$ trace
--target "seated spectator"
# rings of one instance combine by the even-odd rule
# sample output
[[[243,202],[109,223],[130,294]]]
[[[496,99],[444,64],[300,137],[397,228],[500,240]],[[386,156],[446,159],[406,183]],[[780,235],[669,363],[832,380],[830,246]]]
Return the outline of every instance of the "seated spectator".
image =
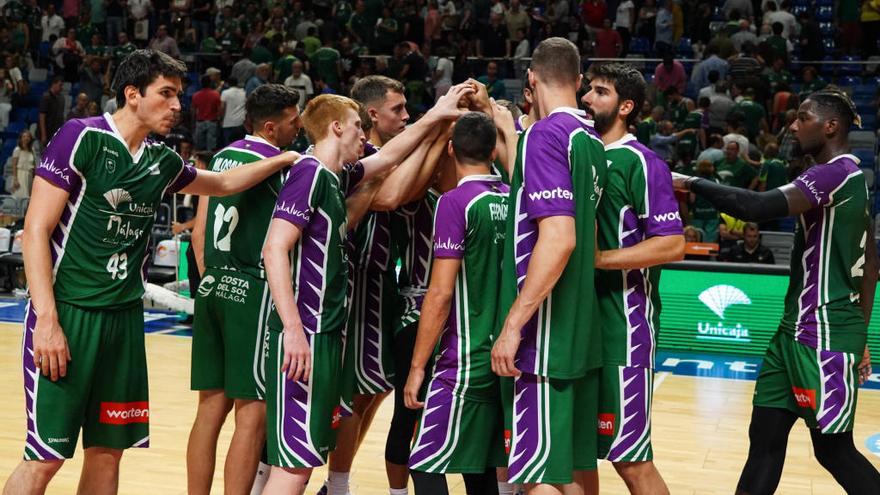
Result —
[[[489,96],[497,100],[506,98],[506,87],[503,80],[498,78],[498,64],[493,61],[487,64],[486,75],[479,77],[477,80],[486,86]]]
[[[721,183],[726,185],[743,188],[755,189],[757,182],[757,171],[751,166],[741,157],[739,145],[737,141],[731,141],[725,144],[724,154],[724,158],[715,163],[715,172],[719,178]]]
[[[39,158],[35,155],[33,135],[27,130],[23,130],[18,137],[17,145],[13,151],[11,162],[13,183],[11,191],[15,197],[22,198],[29,197],[34,174],[34,170]]]
[[[684,136],[693,134],[698,130],[694,129],[685,129],[678,132],[674,132],[674,127],[671,121],[665,120],[659,123],[658,128],[659,132],[653,136],[650,141],[650,148],[662,159],[671,165],[674,157],[673,146]]]
[[[311,78],[303,72],[303,63],[296,60],[291,67],[292,71],[291,75],[284,80],[284,85],[292,88],[299,93],[299,98],[298,105],[301,111],[304,109],[307,102],[314,94],[314,88]]]
[[[774,264],[775,262],[772,251],[761,244],[759,225],[748,221],[743,228],[743,242],[732,247],[727,255],[726,261],[737,263],[745,263]]]
[[[680,94],[684,93],[687,85],[687,78],[685,70],[681,62],[674,59],[674,53],[668,52],[663,55],[663,61],[656,66],[654,74],[654,84],[659,92],[663,92],[671,86],[676,86]]]
[[[88,107],[91,100],[86,93],[82,92],[77,95],[74,106],[70,110],[68,114],[67,119],[77,119],[84,118],[88,117]]]
[[[652,137],[656,134],[658,123],[663,120],[664,110],[662,106],[651,107],[651,102],[646,100],[643,110],[647,109],[647,116],[642,119],[636,126],[636,135],[639,142],[646,146],[650,146]]]
[[[693,226],[689,225],[683,228],[685,240],[687,244],[695,244],[704,242],[701,231]],[[684,259],[690,261],[711,261],[711,255],[707,248],[706,254],[699,254],[692,252],[688,252],[687,247]]]

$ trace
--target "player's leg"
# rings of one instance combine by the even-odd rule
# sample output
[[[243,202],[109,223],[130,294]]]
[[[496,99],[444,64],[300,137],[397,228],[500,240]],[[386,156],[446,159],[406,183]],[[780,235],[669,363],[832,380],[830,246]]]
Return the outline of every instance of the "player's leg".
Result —
[[[224,481],[226,494],[247,494],[253,485],[265,440],[266,422],[266,405],[264,400],[266,389],[264,357],[267,332],[266,318],[271,310],[271,296],[266,282],[243,273],[230,271],[223,273],[223,279],[237,286],[246,288],[243,298],[221,301],[217,299],[218,306],[222,306],[220,327],[224,349],[225,363],[224,386],[225,395],[235,401],[235,427],[224,467]]]
[[[210,493],[215,469],[217,444],[219,433],[233,405],[233,400],[228,398],[224,392],[226,363],[222,331],[223,315],[219,313],[223,308],[217,306],[223,304],[210,292],[196,291],[193,330],[191,368],[191,389],[200,392],[196,417],[191,430],[187,447],[187,476],[188,492],[193,495],[206,495]],[[208,284],[221,276],[214,269],[207,269],[204,280]]]
[[[328,477],[326,484],[329,495],[347,495],[349,491],[349,477],[355,454],[359,445],[359,440],[361,436],[363,415],[369,407],[376,396],[363,394],[354,394],[352,401],[352,415],[341,418],[337,432],[337,444],[335,449],[330,453],[328,467]]]
[[[224,469],[224,476],[225,494],[246,494],[250,492],[256,473],[265,441],[266,421],[266,403],[262,400],[255,400],[235,399],[235,427]]]
[[[599,495],[599,481],[597,468],[598,438],[592,418],[597,418],[599,409],[599,388],[601,369],[596,369],[588,372],[584,377],[573,381],[573,387],[574,397],[569,401],[560,401],[555,404],[554,418],[561,408],[567,406],[571,411],[572,422],[567,430],[572,432],[571,436],[565,437],[566,429],[550,430],[557,442],[561,438],[572,438],[570,454],[573,459],[573,483],[566,488],[566,494],[569,487],[574,488],[575,493],[589,495]]]
[[[7,480],[3,489],[3,495],[42,495],[51,480],[64,463],[64,459],[56,460],[24,460],[18,465]]]
[[[311,468],[284,468],[276,466],[272,466],[268,480],[263,490],[263,495],[302,495],[309,481],[312,470]]]
[[[210,493],[215,469],[217,444],[220,431],[227,417],[233,406],[233,401],[227,398],[222,388],[212,390],[200,390],[198,407],[196,417],[191,430],[187,446],[187,475],[188,493],[195,495]]]
[[[393,345],[395,360],[394,393],[394,410],[385,448],[386,470],[390,488],[396,490],[406,490],[409,471],[407,465],[410,455],[410,444],[415,426],[418,420],[419,411],[406,408],[404,401],[403,392],[409,372],[418,324],[414,323],[399,331],[394,340]]]
[[[391,389],[375,395],[373,399],[361,415],[361,425],[359,429],[358,448],[368,433],[371,425],[383,401],[392,393]]]
[[[467,473],[462,475],[466,489],[467,495],[499,495],[498,486],[498,481],[496,473],[496,468],[489,468],[483,473]]]
[[[84,460],[77,493],[81,495],[114,495],[118,492],[119,476],[119,465],[124,450],[101,447],[92,447],[84,449]]]
[[[130,308],[102,312],[100,326],[93,329],[100,332],[101,340],[98,356],[101,367],[93,376],[86,416],[83,428],[83,447],[86,453],[78,493],[87,494],[115,494],[118,488],[119,464],[123,450],[134,447],[145,448],[149,446],[149,401],[143,313],[143,305],[139,303]]]
[[[642,461],[638,462],[619,462],[613,464],[615,469],[624,481],[631,494],[635,495],[646,494],[668,494],[669,491],[661,475],[652,461]]]
[[[856,448],[853,442],[852,431],[833,434],[823,434],[820,430],[811,428],[810,432],[817,461],[828,471],[848,494],[873,494],[880,493],[880,474],[877,470]]]

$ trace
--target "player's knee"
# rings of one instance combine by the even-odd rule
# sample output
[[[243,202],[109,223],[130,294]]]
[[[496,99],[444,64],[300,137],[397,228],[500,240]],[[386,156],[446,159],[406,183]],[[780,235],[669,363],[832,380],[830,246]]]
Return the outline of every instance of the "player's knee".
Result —
[[[115,449],[103,447],[89,447],[84,450],[84,462],[92,466],[98,466],[102,468],[117,468],[121,460],[124,451],[120,449]]]
[[[614,468],[627,484],[637,483],[649,478],[654,470],[653,463],[649,461],[645,462],[617,462],[613,463]]]
[[[237,430],[242,429],[255,432],[264,432],[266,421],[266,409],[265,402],[254,400],[235,400],[235,426]]]
[[[377,398],[377,395],[357,394],[353,398],[353,402],[352,407],[354,414],[358,416],[363,416]]]
[[[42,483],[47,482],[57,473],[64,464],[65,460],[62,459],[58,460],[33,460],[23,461],[28,474],[28,478]]]
[[[198,412],[199,420],[206,421],[214,420],[222,422],[233,408],[234,400],[227,398],[222,390],[212,390],[210,391],[200,391],[199,398]]]
[[[813,441],[814,453],[817,460],[823,467],[830,470],[839,465],[849,463],[853,454],[858,454],[853,443],[851,433],[831,434],[823,434],[818,430],[811,430],[811,436]]]

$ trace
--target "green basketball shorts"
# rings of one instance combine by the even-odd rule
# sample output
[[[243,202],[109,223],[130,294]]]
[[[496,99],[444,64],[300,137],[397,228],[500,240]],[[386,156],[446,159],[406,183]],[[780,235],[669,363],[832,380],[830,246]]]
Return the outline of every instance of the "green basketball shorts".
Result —
[[[598,432],[598,456],[613,462],[628,462],[649,461],[653,459],[651,439],[651,407],[653,391],[653,369],[643,367],[605,366],[601,370],[599,397]]]

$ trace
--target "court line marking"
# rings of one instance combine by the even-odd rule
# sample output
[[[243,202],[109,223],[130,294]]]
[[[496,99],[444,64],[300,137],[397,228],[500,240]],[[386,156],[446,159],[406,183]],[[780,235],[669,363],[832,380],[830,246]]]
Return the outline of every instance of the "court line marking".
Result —
[[[659,388],[660,386],[670,373],[671,372],[667,372],[663,371],[665,372],[660,372],[656,375],[653,386],[653,391],[656,392]]]

